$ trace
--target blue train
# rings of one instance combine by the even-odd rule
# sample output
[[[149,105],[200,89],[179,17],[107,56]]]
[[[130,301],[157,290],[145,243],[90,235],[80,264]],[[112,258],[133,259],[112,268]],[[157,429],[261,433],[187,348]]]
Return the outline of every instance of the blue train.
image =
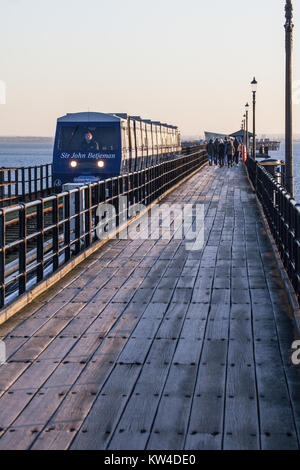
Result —
[[[89,112],[68,114],[58,119],[54,146],[53,161],[53,176],[54,186],[59,187],[65,183],[91,183],[122,174],[141,170],[179,155],[181,151],[181,138],[177,127],[155,121],[141,119],[139,116],[129,116],[125,114],[109,114]]]

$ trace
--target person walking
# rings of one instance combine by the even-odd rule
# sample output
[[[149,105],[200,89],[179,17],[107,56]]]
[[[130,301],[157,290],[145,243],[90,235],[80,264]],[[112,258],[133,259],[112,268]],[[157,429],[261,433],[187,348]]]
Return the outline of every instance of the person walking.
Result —
[[[214,157],[214,161],[215,165],[218,165],[219,157],[219,140],[217,137],[214,143],[214,153],[215,151]]]
[[[232,141],[229,137],[226,144],[226,148],[225,152],[227,156],[227,159],[228,167],[232,167],[233,157],[234,153],[234,149]]]
[[[239,139],[238,143],[237,152],[236,150],[235,158],[235,162],[236,166],[238,166],[241,158],[242,150],[242,143]]]
[[[208,157],[209,165],[212,166],[212,164],[214,156],[214,144],[212,139],[210,139],[209,143],[208,143],[206,148],[208,155]]]
[[[228,162],[227,155],[227,149],[228,139],[229,138],[225,137],[224,142],[224,163],[226,166]]]
[[[236,138],[238,137],[235,137],[233,145],[234,147],[234,161],[236,165],[238,165],[239,159],[239,147],[240,143],[238,139]]]
[[[221,138],[219,145],[218,152],[219,150],[219,163],[220,167],[223,167],[224,165],[225,146],[223,141]]]

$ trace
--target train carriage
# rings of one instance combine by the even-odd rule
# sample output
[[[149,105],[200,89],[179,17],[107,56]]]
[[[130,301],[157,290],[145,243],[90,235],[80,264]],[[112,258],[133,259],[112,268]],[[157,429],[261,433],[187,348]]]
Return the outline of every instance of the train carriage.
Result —
[[[138,116],[129,116],[123,113],[110,114],[89,112],[83,113],[68,114],[58,119],[54,146],[53,161],[53,174],[55,187],[60,187],[65,183],[91,183],[130,172],[138,171],[170,158],[175,158],[181,153],[181,141],[179,132],[177,127],[161,123],[157,121],[145,120]]]

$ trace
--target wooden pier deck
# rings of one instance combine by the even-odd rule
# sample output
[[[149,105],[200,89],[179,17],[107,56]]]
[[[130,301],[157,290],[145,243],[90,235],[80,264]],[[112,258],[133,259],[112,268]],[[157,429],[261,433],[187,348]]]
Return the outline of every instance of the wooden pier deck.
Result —
[[[300,372],[290,364],[290,350],[295,334],[290,307],[254,195],[247,180],[244,168],[240,167],[231,169],[207,167],[178,188],[166,198],[166,202],[205,204],[205,245],[202,251],[186,251],[184,240],[112,240],[79,266],[59,284],[44,294],[0,328],[0,336],[6,343],[8,355],[7,364],[0,366],[0,449],[156,449],[172,450],[187,449],[300,449]]]

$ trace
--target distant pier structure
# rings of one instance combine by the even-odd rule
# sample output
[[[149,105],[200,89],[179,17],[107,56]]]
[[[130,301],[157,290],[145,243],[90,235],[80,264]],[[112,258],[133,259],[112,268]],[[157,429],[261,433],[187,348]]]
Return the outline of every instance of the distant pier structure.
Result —
[[[205,139],[206,141],[218,139],[223,139],[226,137],[236,137],[242,140],[246,140],[246,131],[242,129],[234,133],[229,134],[225,134],[205,131]],[[258,150],[262,148],[268,148],[268,151],[279,151],[281,142],[276,140],[274,140],[267,138],[263,139],[256,139],[257,148]],[[253,135],[250,131],[248,133],[250,141],[250,148],[252,148],[253,142]]]

